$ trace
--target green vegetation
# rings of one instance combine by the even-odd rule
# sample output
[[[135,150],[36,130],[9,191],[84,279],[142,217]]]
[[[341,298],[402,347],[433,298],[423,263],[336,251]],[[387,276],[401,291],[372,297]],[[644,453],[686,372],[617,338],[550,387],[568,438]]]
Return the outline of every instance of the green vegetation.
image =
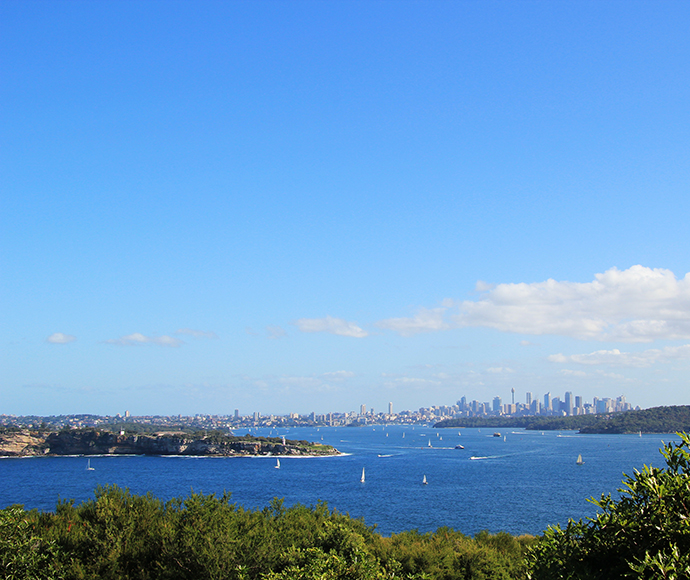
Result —
[[[606,414],[555,417],[551,416],[501,417],[470,417],[444,420],[434,425],[439,428],[450,427],[454,428],[463,427],[481,428],[486,427],[496,428],[507,427],[524,428],[528,430],[578,430],[582,433],[615,434],[636,433],[665,433],[690,432],[690,406],[667,406],[634,411]]]
[[[6,578],[102,579],[175,580],[258,579],[265,580],[322,579],[365,580],[403,578],[421,580],[425,578],[492,579],[526,578],[525,553],[533,538],[483,533],[472,539],[450,529],[440,529],[434,534],[405,533],[384,538],[363,522],[331,510],[322,502],[314,507],[294,506],[286,509],[280,499],[262,510],[246,510],[230,502],[230,497],[198,494],[164,503],[150,496],[135,496],[117,487],[97,488],[95,499],[76,506],[71,502],[59,503],[55,513],[26,512],[16,506],[0,511],[0,520],[3,526],[0,576]]]
[[[620,501],[613,501],[609,495],[593,501],[602,511],[596,516],[585,521],[570,521],[565,529],[551,526],[530,553],[531,567],[530,577],[534,580],[549,580],[555,578],[570,580],[604,580],[614,578],[649,578],[688,579],[690,575],[690,436],[681,433],[682,443],[666,445],[662,452],[666,460],[666,469],[646,467],[631,477],[625,476]]]
[[[595,517],[547,529],[541,538],[481,532],[472,538],[446,527],[423,535],[414,530],[383,538],[371,526],[329,508],[322,502],[311,508],[299,505],[287,508],[277,499],[263,510],[246,510],[230,502],[229,493],[222,496],[195,494],[165,503],[149,495],[136,496],[115,486],[97,488],[94,499],[75,506],[73,502],[60,502],[54,513],[28,512],[15,505],[0,511],[0,577],[9,579],[84,580],[461,580],[604,580],[622,578],[690,580],[690,436],[682,433],[680,443],[667,444],[662,451],[667,464],[664,468],[647,467],[624,480],[619,501],[607,496],[592,501],[602,510]]]

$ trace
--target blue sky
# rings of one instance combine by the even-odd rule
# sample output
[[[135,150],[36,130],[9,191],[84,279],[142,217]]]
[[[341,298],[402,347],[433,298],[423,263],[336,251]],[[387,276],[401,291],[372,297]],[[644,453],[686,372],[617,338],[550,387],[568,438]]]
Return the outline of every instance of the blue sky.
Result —
[[[501,396],[573,392],[586,398],[625,395],[633,405],[690,404],[690,4],[682,2],[302,2],[166,2],[0,2],[0,414],[197,414],[324,412],[367,408],[400,410]]]

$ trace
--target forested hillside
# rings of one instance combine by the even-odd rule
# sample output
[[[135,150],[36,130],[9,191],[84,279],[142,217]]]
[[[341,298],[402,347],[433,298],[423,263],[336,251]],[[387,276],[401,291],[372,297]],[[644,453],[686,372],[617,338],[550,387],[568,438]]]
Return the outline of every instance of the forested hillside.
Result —
[[[437,428],[484,427],[498,428],[505,427],[514,427],[532,430],[577,430],[583,433],[607,433],[614,434],[637,433],[665,433],[690,432],[690,406],[666,406],[640,410],[607,414],[568,416],[559,417],[549,416],[501,417],[468,417],[448,419],[435,424]]]

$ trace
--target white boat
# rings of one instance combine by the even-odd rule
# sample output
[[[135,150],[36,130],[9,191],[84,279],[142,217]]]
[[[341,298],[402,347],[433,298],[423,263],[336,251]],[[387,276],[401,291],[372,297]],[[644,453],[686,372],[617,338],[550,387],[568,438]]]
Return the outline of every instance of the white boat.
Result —
[[[278,457],[276,461],[275,469],[280,469],[281,465],[280,467],[280,461]]]
[[[365,469],[363,466],[360,482],[361,480],[361,483],[365,483]]]
[[[428,443],[428,447],[432,447],[431,442],[429,439]]]
[[[577,465],[583,465],[584,463],[583,459],[582,458],[581,454],[579,454],[577,459],[576,462]]]
[[[423,477],[423,485],[427,485],[428,484],[427,479],[425,474]]]
[[[95,470],[95,468],[91,467],[90,463],[90,459],[88,459],[87,462],[87,466],[86,470]]]

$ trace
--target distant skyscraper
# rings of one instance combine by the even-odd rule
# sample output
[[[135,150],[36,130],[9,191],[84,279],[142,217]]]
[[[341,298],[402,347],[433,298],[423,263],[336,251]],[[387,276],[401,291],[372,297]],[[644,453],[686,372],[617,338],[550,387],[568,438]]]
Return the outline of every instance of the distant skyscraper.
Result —
[[[532,393],[530,392],[526,392],[526,405],[529,406],[531,405],[532,401]]]
[[[556,413],[560,413],[564,410],[564,406],[561,401],[559,397],[553,397],[551,400],[551,410]]]
[[[235,419],[238,419],[239,417],[239,410],[237,409],[235,409],[234,414]]]
[[[364,404],[362,404],[360,408],[360,415],[362,415],[362,416],[366,414],[366,405]]]
[[[567,415],[573,415],[573,410],[574,406],[573,401],[573,397],[572,392],[566,392],[565,395],[565,410]]]
[[[511,404],[515,405],[515,389],[513,388],[511,388],[511,393],[512,397]]]
[[[550,392],[547,392],[544,396],[544,407],[546,411],[548,411],[552,410],[552,405]]]
[[[388,409],[388,414],[391,415],[393,414],[393,403],[391,402],[389,402]]]
[[[502,409],[502,400],[499,396],[495,396],[493,400],[493,411],[500,412]]]
[[[582,396],[575,396],[575,408],[579,410],[580,410],[581,413],[583,407]]]

